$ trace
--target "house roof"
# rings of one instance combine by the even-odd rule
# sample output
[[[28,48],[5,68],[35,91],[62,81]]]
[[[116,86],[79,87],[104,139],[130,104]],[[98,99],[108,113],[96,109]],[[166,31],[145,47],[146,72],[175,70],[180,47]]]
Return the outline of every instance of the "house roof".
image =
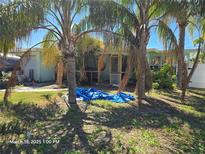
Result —
[[[8,55],[5,57],[4,58],[2,54],[0,54],[0,71],[12,71],[16,63],[19,61],[20,57],[15,56],[11,55]]]

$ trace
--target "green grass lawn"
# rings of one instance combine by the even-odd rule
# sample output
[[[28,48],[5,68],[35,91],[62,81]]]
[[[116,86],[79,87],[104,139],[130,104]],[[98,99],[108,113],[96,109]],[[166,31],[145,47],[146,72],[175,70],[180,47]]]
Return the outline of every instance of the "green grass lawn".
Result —
[[[85,153],[88,149],[94,153],[128,153],[133,154],[137,153],[141,154],[154,153],[186,153],[201,154],[205,153],[205,90],[189,90],[186,100],[182,105],[179,100],[179,91],[169,92],[160,92],[154,91],[150,93],[147,101],[142,103],[139,108],[133,102],[120,104],[101,100],[87,102],[88,107],[85,113],[68,111],[66,106],[59,96],[66,92],[25,92],[13,93],[10,99],[11,104],[8,110],[2,110],[0,114],[0,141],[3,141],[0,144],[0,153],[9,153],[13,150],[13,153],[68,153]],[[8,144],[9,140],[23,141],[29,139],[32,144]],[[79,106],[87,104],[80,101]],[[0,102],[3,95],[3,93],[0,93]]]

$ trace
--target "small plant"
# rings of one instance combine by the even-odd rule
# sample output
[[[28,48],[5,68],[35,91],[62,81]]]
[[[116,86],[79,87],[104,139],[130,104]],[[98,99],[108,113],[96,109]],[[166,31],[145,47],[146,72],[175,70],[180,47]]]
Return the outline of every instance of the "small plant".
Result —
[[[155,82],[152,84],[153,89],[159,89],[159,83]]]

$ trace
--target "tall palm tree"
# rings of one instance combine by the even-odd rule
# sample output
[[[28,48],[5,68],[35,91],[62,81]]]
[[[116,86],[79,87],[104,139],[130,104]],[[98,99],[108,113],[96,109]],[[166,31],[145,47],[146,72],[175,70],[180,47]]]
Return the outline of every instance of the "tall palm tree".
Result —
[[[52,33],[55,37],[55,39],[49,40],[54,43],[58,42],[58,47],[62,54],[63,59],[66,63],[66,68],[68,68],[67,75],[68,86],[69,92],[68,100],[71,105],[72,106],[76,104],[76,91],[75,93],[76,85],[76,53],[77,55],[76,48],[76,44],[79,39],[84,35],[91,32],[95,31],[97,30],[90,29],[91,25],[87,24],[88,19],[85,15],[89,13],[87,10],[87,4],[86,0],[57,0],[59,1],[53,0],[43,0],[38,2],[38,0],[30,0],[22,1],[21,5],[24,5],[24,2],[28,2],[28,5],[32,4],[31,8],[29,8],[33,14],[34,17],[42,20],[36,21],[31,18],[27,18],[30,20],[24,23],[26,24],[30,22],[36,23],[25,28],[21,29],[17,32],[27,30],[27,29],[31,30],[38,29],[45,29]],[[27,13],[20,13],[26,17]],[[80,20],[79,23],[75,21]],[[20,22],[22,20],[16,20]],[[19,9],[21,12],[21,7]]]
[[[190,19],[197,16],[204,14],[202,11],[204,7],[204,2],[200,1],[188,1],[184,0],[180,1],[170,0],[172,1],[165,1],[164,3],[166,7],[167,13],[163,20],[162,19],[159,23],[158,29],[159,35],[163,40],[167,47],[171,48],[175,50],[178,61],[178,71],[177,69],[178,75],[178,87],[182,89],[182,101],[184,101],[187,85],[187,78],[188,74],[187,69],[187,65],[185,61],[184,47],[185,45],[185,35],[187,26],[190,24]],[[167,26],[170,22],[171,21],[176,22],[179,30],[179,33],[178,40],[174,33],[174,32],[171,28]]]
[[[162,4],[157,0],[148,0],[144,1],[138,0],[109,0],[105,1],[91,0],[90,3],[90,10],[92,23],[98,27],[105,28],[110,31],[114,34],[118,36],[122,36],[132,46],[133,52],[130,51],[131,57],[136,57],[137,60],[132,63],[132,64],[136,70],[137,74],[136,92],[138,96],[138,102],[145,98],[145,85],[146,75],[151,76],[151,74],[146,55],[146,49],[150,36],[150,30],[158,21],[163,13],[163,7],[158,6]],[[150,77],[149,76],[149,81],[151,81]]]

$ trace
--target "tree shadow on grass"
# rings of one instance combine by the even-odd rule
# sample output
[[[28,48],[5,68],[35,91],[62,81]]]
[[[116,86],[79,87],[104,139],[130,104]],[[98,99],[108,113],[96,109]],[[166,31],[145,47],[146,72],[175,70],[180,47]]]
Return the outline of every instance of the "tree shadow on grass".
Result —
[[[196,95],[205,96],[205,89],[191,89],[193,88],[189,89],[189,92],[196,94]]]
[[[168,102],[155,98],[148,98],[146,103],[141,104],[139,111],[130,104],[130,106],[107,107],[104,105],[100,105],[95,103],[91,103],[91,106],[94,106],[98,108],[103,108],[103,110],[86,113],[81,112],[78,106],[73,106],[74,109],[69,111],[65,113],[58,113],[61,111],[56,103],[52,101],[47,107],[43,108],[39,107],[35,105],[28,105],[21,103],[12,106],[10,110],[14,111],[15,115],[25,126],[19,128],[22,130],[16,135],[23,134],[27,134],[29,131],[33,135],[29,138],[38,141],[38,140],[51,139],[52,142],[56,140],[60,142],[49,144],[47,143],[22,145],[10,144],[5,144],[0,146],[0,153],[20,153],[20,151],[25,151],[28,153],[32,153],[35,149],[37,152],[48,153],[65,153],[65,152],[78,150],[82,152],[82,150],[86,153],[96,153],[97,149],[96,147],[90,145],[88,138],[87,138],[89,134],[86,134],[83,129],[83,125],[87,124],[90,125],[105,126],[109,129],[115,128],[118,129],[123,129],[129,132],[131,130],[134,128],[147,129],[156,129],[165,127],[173,125],[173,119],[175,118],[179,119],[178,125],[182,125],[187,122],[193,130],[201,130],[205,129],[205,117],[197,117],[179,110],[178,111],[177,107],[167,103]],[[111,146],[110,144],[106,144],[107,147]],[[12,134],[10,131],[8,134]],[[25,137],[26,139],[29,137]]]
[[[168,95],[164,94],[169,97],[163,98],[163,99],[168,101],[171,102],[176,103],[174,104],[184,105],[188,107],[193,107],[195,111],[201,112],[205,112],[205,98],[200,97],[192,95],[186,98],[186,101],[183,103],[182,103],[179,101],[174,100],[170,98],[170,95]]]
[[[124,131],[128,133],[132,131],[132,130],[136,128],[142,130],[155,130],[162,132],[167,129],[168,131],[173,129],[179,131],[188,124],[188,126],[192,132],[193,141],[194,139],[191,149],[197,153],[201,150],[199,145],[205,142],[204,130],[205,128],[205,116],[198,117],[190,113],[183,112],[183,111],[178,109],[175,105],[169,104],[165,101],[155,98],[148,98],[146,103],[141,104],[139,110],[136,110],[132,105],[128,106],[120,106],[111,108],[107,108],[96,103],[92,103],[92,105],[98,108],[104,108],[99,112],[93,112],[89,113],[88,118],[88,124],[100,125],[105,126],[109,129],[119,130]],[[180,143],[180,141],[174,141],[174,139],[172,144],[177,148],[169,149],[172,154],[172,152],[177,153],[171,150],[177,150],[180,154],[181,150],[185,151],[189,149],[191,145],[184,145],[184,142]]]
[[[50,104],[43,108],[39,107],[36,105],[28,105],[21,102],[17,104],[10,107],[10,111],[14,112],[16,117],[18,118],[20,130],[18,132],[14,132],[15,128],[13,128],[9,131],[3,131],[1,130],[0,134],[5,136],[5,137],[9,135],[14,138],[16,137],[15,141],[25,140],[29,139],[30,144],[16,144],[8,143],[10,138],[4,138],[4,142],[0,144],[0,153],[6,154],[15,153],[21,153],[23,150],[27,153],[32,153],[35,151],[43,153],[63,153],[71,151],[79,150],[83,150],[87,153],[96,153],[92,146],[90,146],[86,135],[83,129],[83,121],[86,117],[86,113],[82,113],[79,108],[78,105],[74,105],[72,110],[70,110],[64,113],[60,114],[60,110],[58,106],[55,102],[50,103]]]
[[[180,119],[181,119],[181,121],[189,123],[191,127],[200,129],[205,128],[205,125],[201,125],[201,122],[205,120],[205,117],[196,117],[191,114],[178,110],[176,107],[169,104],[161,100],[154,98],[148,98],[146,104],[141,104],[139,110],[137,110],[130,105],[130,107],[119,107],[110,109],[110,107],[107,111],[96,113],[92,113],[88,116],[88,120],[94,122],[92,123],[100,124],[106,126],[110,128],[115,128],[130,127],[131,124],[133,120],[139,120],[140,126],[140,127],[147,128],[161,128],[171,123],[169,122],[170,117],[176,117]],[[93,106],[105,108],[104,107],[94,103],[92,103]]]

